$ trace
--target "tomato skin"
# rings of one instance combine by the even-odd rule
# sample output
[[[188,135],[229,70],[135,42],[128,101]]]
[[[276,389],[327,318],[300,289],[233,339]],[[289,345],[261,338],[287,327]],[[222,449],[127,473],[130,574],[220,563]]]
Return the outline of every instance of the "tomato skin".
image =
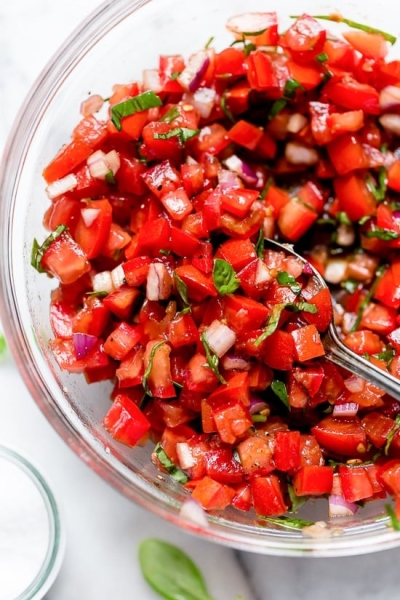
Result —
[[[272,472],[275,467],[272,457],[272,446],[269,439],[256,436],[251,436],[237,444],[237,449],[242,467],[245,474],[249,476],[258,475],[266,475]]]
[[[356,80],[347,79],[346,81],[338,82],[327,85],[324,90],[331,101],[340,106],[350,110],[363,110],[366,114],[380,115],[379,96],[377,91],[371,86],[367,84],[357,82]]]
[[[243,482],[243,469],[240,463],[234,459],[232,451],[229,449],[215,449],[206,453],[206,471],[208,476],[222,484],[237,484]]]
[[[340,418],[328,416],[312,428],[311,431],[321,446],[327,450],[333,452],[338,455],[351,456],[358,456],[366,452],[367,445],[366,434],[362,426],[360,421],[357,417],[347,418]]]
[[[286,472],[294,470],[300,467],[300,431],[279,431],[275,433],[274,455],[273,456],[276,468],[280,471]]]
[[[240,401],[232,401],[228,403],[212,409],[212,414],[217,430],[222,441],[229,444],[233,444],[244,435],[253,423],[250,414]]]
[[[269,344],[264,347],[262,358],[266,365],[272,369],[287,370],[291,368],[295,357],[295,345],[294,340],[291,334],[284,331],[278,330],[271,335],[268,339]]]
[[[171,348],[166,342],[155,348],[160,343],[160,339],[152,340],[147,343],[144,358],[144,364],[145,370],[152,368],[147,379],[147,385],[151,395],[160,398],[172,398],[176,396],[176,392],[172,380],[170,364],[170,356]],[[151,366],[150,364],[150,357],[153,353]]]
[[[292,198],[281,208],[278,219],[278,226],[283,236],[288,240],[295,243],[314,223],[318,217],[318,213],[311,208]]]
[[[256,258],[256,254],[254,246],[249,240],[241,240],[231,239],[223,242],[216,253],[216,258],[221,258],[230,263],[235,271],[239,271]]]
[[[150,430],[150,423],[143,413],[128,397],[123,394],[118,394],[115,399],[110,409],[103,419],[103,425],[116,440],[130,447],[134,447]]]
[[[270,475],[254,477],[250,482],[251,487],[254,509],[257,515],[266,517],[271,516],[278,516],[283,514],[287,511],[288,507],[285,503],[282,492],[280,480],[276,475],[270,474]]]
[[[104,344],[104,349],[110,356],[116,360],[123,360],[127,355],[142,339],[142,329],[138,326],[133,326],[123,321],[121,321],[113,331],[109,335]]]
[[[51,183],[69,174],[92,154],[92,147],[87,142],[77,139],[72,141],[67,145],[62,148],[56,156],[43,171],[43,176],[47,183]]]
[[[400,459],[393,459],[386,462],[382,465],[378,467],[377,476],[379,483],[380,481],[388,493],[396,497],[400,496]]]
[[[97,215],[94,219],[92,224],[86,225],[82,214],[78,221],[75,232],[75,239],[90,260],[97,257],[101,253],[110,233],[112,218],[112,209],[111,205],[107,199],[92,201],[90,200],[86,201],[85,206],[82,210],[89,211],[97,211]]]
[[[293,477],[293,485],[296,496],[318,496],[331,493],[333,482],[333,468],[329,466],[306,465],[300,468]]]
[[[61,301],[53,301],[50,306],[50,322],[53,333],[57,338],[64,339],[68,339],[72,337],[72,325],[74,316],[76,311],[68,303]]]
[[[334,180],[334,188],[339,200],[340,210],[346,212],[351,221],[357,221],[363,217],[371,215],[376,212],[376,202],[372,194],[369,190],[366,183],[364,174],[351,173],[338,177]]]
[[[269,315],[269,309],[259,302],[245,297],[233,294],[229,294],[224,299],[224,316],[227,320],[228,326],[232,328],[237,334],[245,333],[251,329],[255,329],[263,324]]]
[[[214,480],[210,476],[206,476],[198,482],[192,493],[192,497],[199,502],[202,507],[207,510],[223,510],[231,503],[236,493],[234,489],[229,486],[220,483]]]
[[[294,342],[295,356],[298,361],[303,362],[313,359],[317,357],[324,356],[325,352],[317,328],[313,325],[306,325],[291,332]]]

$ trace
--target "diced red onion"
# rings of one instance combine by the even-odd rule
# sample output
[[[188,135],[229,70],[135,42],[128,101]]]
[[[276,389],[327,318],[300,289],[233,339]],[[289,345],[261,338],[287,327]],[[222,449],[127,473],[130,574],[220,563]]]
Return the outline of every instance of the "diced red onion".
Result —
[[[360,377],[361,376],[356,375],[352,375],[344,380],[344,384],[347,389],[352,393],[358,393],[363,391],[365,387],[365,380]]]
[[[356,416],[359,408],[359,404],[350,402],[349,403],[337,404],[334,405],[333,412],[333,416],[338,417],[349,417]]]
[[[344,259],[338,258],[334,258],[329,260],[327,264],[325,269],[324,276],[325,280],[329,283],[338,284],[345,279],[348,262]]]
[[[220,187],[222,191],[228,191],[232,189],[237,189],[242,187],[242,183],[238,177],[234,172],[225,169],[221,169],[218,174],[218,182]]]
[[[396,135],[400,135],[400,115],[391,113],[382,115],[379,119],[380,124],[384,127],[385,130]]]
[[[178,442],[176,445],[176,451],[179,462],[180,467],[183,469],[187,469],[192,468],[195,464],[195,460],[192,453],[191,449],[188,443],[184,442]]]
[[[310,264],[310,263],[306,262],[308,263],[304,263],[303,269],[303,273],[306,275],[313,275],[313,270]]]
[[[97,340],[97,337],[93,335],[78,332],[73,334],[73,342],[75,354],[78,360],[84,359],[94,346]]]
[[[339,495],[331,494],[329,497],[329,516],[333,518],[338,517],[352,516],[357,512],[358,508],[357,504],[347,502],[343,496]]]
[[[256,414],[267,408],[267,404],[259,398],[257,396],[253,396],[250,400],[250,404],[249,409],[250,414]]]
[[[258,259],[257,264],[255,278],[255,283],[256,285],[260,285],[269,281],[273,278],[272,277],[268,268],[262,259]]]
[[[177,79],[183,88],[191,93],[195,92],[198,88],[205,73],[210,63],[210,59],[207,50],[201,50],[190,57],[186,66]]]
[[[104,103],[104,99],[98,94],[94,94],[89,97],[81,103],[80,110],[83,117],[87,117],[99,111],[102,107]]]
[[[393,211],[393,217],[397,219],[400,219],[400,211]]]
[[[222,367],[226,370],[232,370],[249,371],[251,367],[250,363],[244,359],[233,355],[229,355],[225,354],[221,359],[221,363]]]
[[[91,226],[98,217],[100,213],[100,209],[92,208],[82,208],[81,211],[82,220],[83,220],[86,227],[90,228]]]
[[[167,300],[171,294],[172,284],[172,280],[166,266],[162,263],[151,263],[148,272],[146,290],[146,298],[151,301]]]
[[[390,85],[385,87],[380,91],[379,97],[379,101],[380,107],[384,110],[396,106],[400,105],[400,87]]]
[[[104,271],[96,273],[92,276],[92,286],[94,292],[102,292],[113,293],[114,289],[113,283],[110,271]]]
[[[126,283],[125,276],[125,275],[122,264],[120,264],[111,271],[111,277],[113,284],[113,286],[115,290],[120,288],[121,287]]]
[[[258,181],[258,177],[254,170],[246,163],[237,156],[236,155],[232,155],[224,161],[226,167],[231,171],[235,173],[246,183],[251,185],[255,185]]]
[[[319,158],[319,154],[315,149],[297,142],[287,142],[285,149],[285,157],[288,162],[295,165],[303,165],[310,166],[314,165],[318,162]]]
[[[295,134],[302,130],[307,124],[308,122],[307,118],[303,115],[299,113],[293,113],[289,118],[287,125],[287,131],[291,133]]]
[[[46,188],[46,192],[49,198],[53,199],[65,193],[74,189],[78,183],[76,178],[74,174],[70,174],[49,184]]]
[[[120,166],[120,159],[119,154],[114,150],[112,150],[106,154],[105,159],[108,166],[114,175],[116,174]]]
[[[193,497],[188,497],[184,502],[180,511],[180,516],[185,519],[203,528],[209,528],[209,523],[205,512],[199,503]]]
[[[158,69],[147,69],[143,71],[143,88],[146,92],[146,90],[150,90],[155,93],[159,93],[162,91],[163,87]]]
[[[235,332],[218,320],[214,320],[211,324],[205,331],[205,335],[208,343],[212,351],[220,358],[235,344],[236,336]]]
[[[211,88],[202,87],[198,89],[193,93],[185,93],[182,98],[183,102],[190,104],[197,110],[202,118],[207,119],[210,115],[214,106],[216,98],[216,91]]]

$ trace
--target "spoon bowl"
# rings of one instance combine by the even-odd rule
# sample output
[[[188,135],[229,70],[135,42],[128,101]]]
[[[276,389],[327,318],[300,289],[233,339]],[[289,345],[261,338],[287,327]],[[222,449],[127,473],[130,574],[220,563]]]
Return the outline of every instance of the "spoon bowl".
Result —
[[[337,365],[363,378],[370,383],[378,387],[397,400],[400,400],[400,380],[389,373],[384,371],[363,357],[358,355],[347,347],[340,338],[332,317],[331,323],[326,331],[320,335],[325,351],[325,357]],[[293,244],[281,243],[267,238],[265,241],[272,249],[280,250],[300,260],[311,268],[320,288],[330,289],[327,284],[319,272],[303,257],[293,250]]]

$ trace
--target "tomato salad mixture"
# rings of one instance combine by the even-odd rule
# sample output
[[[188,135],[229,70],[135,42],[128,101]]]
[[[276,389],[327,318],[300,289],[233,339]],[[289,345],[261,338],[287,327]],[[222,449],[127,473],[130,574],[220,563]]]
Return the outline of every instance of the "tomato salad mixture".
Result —
[[[81,105],[82,118],[69,141],[43,171],[51,204],[44,217],[45,227],[52,232],[41,247],[35,240],[32,258],[33,266],[60,280],[51,297],[50,314],[54,337],[49,344],[60,369],[84,374],[88,383],[113,379],[112,404],[102,423],[114,439],[131,447],[151,439],[156,445],[152,458],[161,470],[181,481],[205,510],[220,510],[230,505],[268,518],[293,511],[308,497],[328,496],[330,516],[354,514],[360,504],[375,498],[400,497],[400,404],[375,386],[325,360],[319,333],[327,329],[333,312],[330,292],[317,286],[310,265],[316,268],[331,286],[335,322],[346,346],[392,374],[400,377],[400,61],[386,58],[393,36],[334,15],[317,18],[304,14],[294,18],[288,30],[279,33],[276,13],[250,13],[231,18],[227,24],[233,40],[231,46],[216,52],[211,42],[190,57],[160,55],[158,67],[144,71],[142,81],[116,85],[107,101],[95,94]],[[265,237],[293,243],[309,262],[304,263],[268,246]],[[328,19],[349,25],[339,38],[323,27]]]

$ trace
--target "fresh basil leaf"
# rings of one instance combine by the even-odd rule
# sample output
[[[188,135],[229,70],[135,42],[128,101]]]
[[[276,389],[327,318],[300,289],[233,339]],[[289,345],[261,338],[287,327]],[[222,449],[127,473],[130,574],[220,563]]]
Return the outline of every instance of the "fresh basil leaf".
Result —
[[[323,63],[328,61],[329,59],[329,57],[327,53],[325,52],[323,52],[319,54],[314,58],[320,63]]]
[[[201,572],[189,556],[177,547],[162,540],[151,538],[142,541],[139,547],[139,562],[142,573],[145,579],[156,592],[168,600],[213,600],[208,592]]]
[[[380,239],[384,241],[389,241],[394,240],[400,238],[400,233],[394,232],[394,231],[378,227],[374,227],[374,229],[366,232],[362,235],[369,238],[375,238]]]
[[[164,256],[168,256],[172,253],[171,252],[170,250],[161,249],[160,248],[159,253]]]
[[[155,354],[159,347],[166,343],[166,340],[161,340],[160,342],[154,345],[150,353],[149,358],[149,362],[146,370],[143,376],[142,380],[142,384],[145,391],[149,396],[152,396],[147,384],[147,381],[151,373],[153,367],[153,363]]]
[[[185,307],[189,307],[189,304],[187,287],[183,280],[175,273],[174,274],[174,278],[176,287],[179,294],[183,302]]]
[[[201,335],[201,339],[206,355],[207,364],[212,371],[214,373],[221,384],[226,385],[227,383],[219,371],[219,359],[217,355],[212,351],[208,342],[205,331],[203,331]]]
[[[373,354],[373,358],[374,357],[385,362],[389,367],[391,363],[392,362],[395,355],[395,351],[393,348],[389,348],[382,352],[377,354]]]
[[[392,442],[395,435],[398,430],[399,430],[400,426],[400,414],[397,414],[395,418],[395,423],[392,429],[388,434],[387,436],[387,440],[384,449],[384,453],[387,457]]]
[[[224,295],[233,293],[240,285],[240,280],[236,278],[236,274],[232,266],[227,261],[218,258],[214,260],[213,273],[213,278],[214,284],[217,290],[220,295]]]
[[[273,523],[282,525],[290,528],[301,529],[309,526],[314,525],[314,522],[309,521],[286,516],[280,517],[264,517],[264,520]]]
[[[304,90],[304,86],[296,80],[291,78],[289,78],[285,83],[283,94],[283,98],[291,100],[295,97],[296,89],[300,89]]]
[[[360,225],[363,225],[368,222],[371,218],[371,216],[370,215],[366,215],[362,217],[358,220],[358,224]]]
[[[104,290],[98,290],[100,291],[96,291],[86,292],[86,294],[87,296],[98,297],[100,298],[105,297],[109,294],[109,292]]]
[[[375,279],[371,286],[369,291],[363,300],[360,304],[355,322],[350,331],[353,332],[357,331],[360,325],[365,308],[367,307],[373,296],[380,280],[385,272],[387,267],[385,265],[381,265],[377,270]]]
[[[170,76],[170,79],[173,81],[177,80],[181,74],[181,72],[172,72]]]
[[[168,110],[160,120],[160,122],[165,122],[169,124],[180,115],[180,113],[177,107],[173,106],[172,108]]]
[[[308,312],[315,315],[318,311],[317,305],[310,303],[301,301],[294,303],[283,303],[275,304],[269,317],[267,325],[261,335],[255,340],[254,345],[257,347],[266,339],[275,332],[278,326],[281,315],[284,309],[294,312]]]
[[[184,471],[177,467],[171,460],[159,442],[155,447],[154,451],[157,457],[161,464],[174,479],[180,483],[185,484],[189,479],[189,478]]]
[[[299,302],[293,304],[289,304],[286,309],[296,312],[300,311],[309,313],[313,314],[317,314],[318,310],[317,306],[315,304],[306,302],[299,301]]]
[[[33,243],[31,255],[31,265],[40,273],[46,272],[41,263],[44,254],[51,245],[55,239],[68,229],[66,225],[61,224],[46,238],[44,242],[40,246],[36,239],[33,240]]]
[[[338,14],[334,14],[330,15],[311,15],[316,19],[327,20],[333,22],[344,23],[350,27],[364,31],[368,33],[373,33],[381,35],[384,39],[392,44],[396,43],[396,37],[388,33],[376,28],[367,25],[361,24],[352,20],[345,18]],[[294,15],[289,18],[299,18],[299,16]]]
[[[261,227],[259,233],[257,241],[255,247],[256,253],[258,258],[263,259],[264,257],[264,251],[265,243],[264,232],[263,227]]]
[[[112,170],[110,170],[106,173],[105,178],[105,180],[107,184],[112,185],[116,185],[116,179]]]
[[[269,119],[271,119],[278,115],[286,106],[287,104],[287,100],[283,98],[280,98],[273,103],[271,108],[269,112]]]
[[[253,414],[252,413],[251,418],[254,423],[259,422],[266,422],[267,420],[267,415],[261,414]]]
[[[285,383],[279,380],[275,379],[271,382],[271,388],[274,393],[288,409],[289,410],[291,410],[287,390]]]
[[[299,294],[301,290],[301,286],[300,285],[293,276],[289,274],[285,271],[280,271],[277,275],[277,280],[280,286],[289,287],[295,294]]]
[[[211,36],[208,40],[204,47],[206,49],[208,49],[214,40],[214,36]]]
[[[161,140],[165,140],[170,139],[174,137],[177,137],[181,145],[184,145],[184,143],[199,134],[200,130],[198,129],[192,129],[186,128],[176,127],[165,133],[154,133],[154,139]]]
[[[336,216],[336,219],[339,224],[342,224],[350,226],[352,225],[352,223],[348,216],[346,212],[342,211],[339,211]]]
[[[154,107],[162,106],[162,100],[153,91],[149,90],[111,107],[111,120],[119,132],[121,129],[121,119]]]
[[[386,197],[387,185],[387,181],[386,170],[383,166],[379,168],[378,181],[378,185],[374,178],[369,173],[366,179],[367,187],[374,197],[374,199],[378,202],[384,201]]]
[[[227,100],[226,96],[226,92],[224,92],[221,97],[220,104],[221,109],[225,115],[233,124],[236,123],[236,120],[232,113],[227,106],[226,100]]]
[[[386,511],[391,523],[392,528],[396,531],[400,531],[400,522],[392,506],[388,502],[385,506]]]
[[[350,279],[348,279],[341,282],[341,287],[347,291],[348,293],[352,294],[357,290],[359,285],[360,285],[360,282]]]
[[[265,185],[261,191],[260,194],[260,199],[265,200],[267,194],[270,187],[273,183],[273,178],[271,177],[269,177]]]
[[[295,493],[293,486],[289,484],[288,487],[288,492],[291,503],[291,507],[289,512],[293,512],[294,513],[298,511],[307,501],[307,498],[304,496],[297,496]]]

